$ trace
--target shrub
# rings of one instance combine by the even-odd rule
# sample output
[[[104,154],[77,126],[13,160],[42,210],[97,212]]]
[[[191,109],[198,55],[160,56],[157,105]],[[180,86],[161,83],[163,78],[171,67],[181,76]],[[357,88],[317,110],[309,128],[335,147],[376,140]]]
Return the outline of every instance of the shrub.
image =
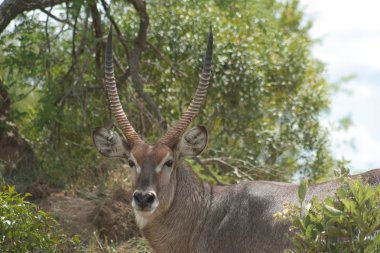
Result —
[[[276,216],[282,219],[286,219],[290,221],[289,237],[294,246],[293,250],[287,250],[284,252],[361,252],[365,253],[380,252],[380,234],[378,234],[380,226],[380,186],[371,186],[364,182],[344,177],[342,180],[342,185],[336,192],[334,197],[329,196],[320,201],[315,197],[308,203],[304,203],[306,188],[306,184],[301,184],[299,191],[300,204],[286,204],[285,209]]]
[[[9,186],[0,191],[0,252],[59,252],[64,250],[70,240],[65,236],[55,220],[46,213],[38,209],[36,205],[26,201],[24,199],[28,194],[23,196],[16,192],[14,187]]]

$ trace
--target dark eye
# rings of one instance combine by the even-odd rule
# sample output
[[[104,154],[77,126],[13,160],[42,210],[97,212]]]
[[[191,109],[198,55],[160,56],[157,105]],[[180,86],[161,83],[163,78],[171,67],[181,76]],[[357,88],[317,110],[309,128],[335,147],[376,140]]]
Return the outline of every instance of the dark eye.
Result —
[[[131,168],[135,166],[135,165],[134,161],[130,160],[129,159],[128,163]]]
[[[169,160],[167,161],[166,161],[164,165],[168,167],[172,167],[173,163],[173,160]]]

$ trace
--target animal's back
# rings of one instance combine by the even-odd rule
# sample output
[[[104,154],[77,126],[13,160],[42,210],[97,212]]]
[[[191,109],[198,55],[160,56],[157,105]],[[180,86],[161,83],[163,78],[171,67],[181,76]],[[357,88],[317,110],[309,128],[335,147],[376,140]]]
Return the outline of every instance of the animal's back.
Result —
[[[195,241],[197,245],[195,252],[221,253],[226,252],[281,252],[286,247],[290,247],[286,234],[289,225],[284,222],[276,222],[272,215],[282,210],[284,202],[295,202],[298,188],[296,185],[272,182],[256,181],[225,187],[215,187],[212,203],[206,219],[206,222]]]
[[[199,230],[193,241],[194,250],[190,252],[208,253],[251,252],[259,253],[264,252],[283,252],[284,249],[292,247],[287,237],[289,224],[285,222],[275,221],[273,215],[278,212],[282,211],[286,202],[295,203],[298,201],[298,185],[285,183],[262,181],[256,181],[223,187],[213,187],[213,193],[212,204],[208,212],[205,224]],[[333,194],[336,189],[340,187],[339,181],[335,180],[310,186],[307,195],[307,199],[311,199],[314,196],[322,197]],[[353,177],[364,181],[372,185],[378,185],[380,182],[380,169],[375,169]]]

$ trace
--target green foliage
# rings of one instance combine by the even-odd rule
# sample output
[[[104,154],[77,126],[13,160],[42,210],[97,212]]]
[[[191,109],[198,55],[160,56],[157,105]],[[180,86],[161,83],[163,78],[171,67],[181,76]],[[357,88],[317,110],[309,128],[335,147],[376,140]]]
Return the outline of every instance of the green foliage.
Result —
[[[333,162],[329,153],[326,133],[319,124],[317,115],[327,108],[329,87],[322,75],[323,66],[311,57],[310,50],[311,42],[307,34],[308,26],[301,27],[302,16],[296,1],[291,4],[281,4],[274,1],[259,1],[247,11],[248,1],[237,2],[225,1],[220,8],[210,1],[186,1],[175,4],[155,3],[151,9],[152,27],[149,40],[159,52],[167,54],[167,59],[159,58],[154,50],[146,57],[150,64],[146,64],[144,73],[150,73],[146,86],[156,91],[155,97],[165,112],[171,112],[174,119],[179,117],[181,110],[177,110],[173,105],[180,109],[186,107],[193,92],[201,66],[208,25],[212,22],[215,36],[215,45],[213,78],[205,106],[195,123],[206,124],[211,131],[211,137],[206,156],[221,158],[242,174],[246,173],[252,177],[266,179],[289,180],[292,174],[297,171],[313,179],[323,176],[331,167]],[[239,176],[231,170],[218,168],[221,174],[228,174],[235,179]],[[263,4],[268,8],[263,13]]]
[[[10,187],[4,187],[0,194],[0,252],[61,252],[68,246],[69,240],[62,232],[55,220],[46,213],[38,209],[37,206],[24,200],[25,196],[24,197],[17,193],[13,187],[9,186]]]
[[[306,22],[297,0],[285,2],[272,0],[242,1],[154,1],[146,1],[150,24],[148,28],[147,42],[141,57],[141,76],[144,83],[144,90],[154,101],[169,124],[173,125],[188,105],[197,83],[202,63],[208,27],[212,24],[215,40],[213,75],[206,102],[194,123],[206,125],[210,133],[210,142],[203,159],[224,182],[232,182],[245,178],[268,179],[289,181],[296,172],[315,180],[327,174],[335,163],[329,152],[329,144],[326,131],[319,123],[319,115],[328,108],[330,87],[323,76],[324,66],[310,55],[312,42],[308,34],[311,23]],[[98,63],[93,53],[101,46],[93,31],[93,17],[89,5],[94,1],[72,1],[66,5],[54,7],[54,15],[68,18],[71,25],[53,19],[38,11],[26,16],[19,17],[11,31],[4,32],[0,39],[0,51],[4,57],[0,61],[2,79],[11,89],[12,97],[22,97],[32,86],[37,85],[30,106],[21,103],[12,108],[21,132],[31,143],[38,157],[42,162],[39,178],[57,185],[65,185],[81,175],[96,175],[100,157],[92,144],[91,132],[94,127],[104,125],[107,118],[107,106],[102,84],[102,59]],[[119,93],[131,121],[139,133],[143,133],[148,141],[156,141],[160,133],[158,123],[142,99],[138,96],[129,78],[119,84]],[[111,2],[109,13],[115,20],[123,34],[127,44],[132,47],[140,23],[136,12],[131,4],[119,0]],[[119,40],[115,38],[114,51],[121,63],[127,63],[127,54]],[[98,7],[103,31],[108,31],[107,15],[99,3]],[[116,78],[123,76],[121,70],[116,66]]]
[[[285,252],[334,252],[338,253],[345,252],[371,253],[380,251],[380,236],[379,232],[380,226],[380,186],[371,186],[359,180],[354,180],[346,177],[342,179],[343,181],[342,185],[336,192],[334,197],[329,196],[321,201],[315,196],[310,203],[304,203],[305,194],[304,194],[306,187],[299,187],[300,205],[294,205],[288,204],[285,209],[279,216],[290,221],[291,225],[290,230],[290,238],[294,246],[294,251],[288,250]]]

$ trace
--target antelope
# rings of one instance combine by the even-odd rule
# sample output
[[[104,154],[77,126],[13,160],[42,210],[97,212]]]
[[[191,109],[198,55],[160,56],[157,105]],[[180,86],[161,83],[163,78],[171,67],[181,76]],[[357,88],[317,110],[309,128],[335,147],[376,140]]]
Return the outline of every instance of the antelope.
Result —
[[[184,133],[204,101],[211,75],[211,68],[213,45],[213,35],[210,27],[204,62],[198,87],[188,108],[173,128],[169,129],[163,137],[155,144],[145,143],[135,131],[122,108],[117,90],[113,66],[112,37],[112,29],[110,30],[107,41],[105,55],[105,85],[112,113],[123,133],[107,128],[96,128],[93,133],[93,141],[100,153],[107,157],[120,157],[126,159],[130,167],[133,195],[132,205],[138,227],[156,253],[208,253],[281,252],[286,248],[292,248],[286,235],[290,224],[274,220],[273,214],[282,211],[284,202],[295,203],[298,199],[296,184],[265,181],[255,181],[226,186],[211,185],[203,182],[186,162],[185,157],[198,155],[205,149],[208,138],[207,129],[203,126],[197,126]],[[310,199],[314,196],[322,197],[333,193],[339,186],[337,180],[309,186],[306,199]],[[380,170],[374,170],[360,175],[372,184],[378,184],[380,180]]]

